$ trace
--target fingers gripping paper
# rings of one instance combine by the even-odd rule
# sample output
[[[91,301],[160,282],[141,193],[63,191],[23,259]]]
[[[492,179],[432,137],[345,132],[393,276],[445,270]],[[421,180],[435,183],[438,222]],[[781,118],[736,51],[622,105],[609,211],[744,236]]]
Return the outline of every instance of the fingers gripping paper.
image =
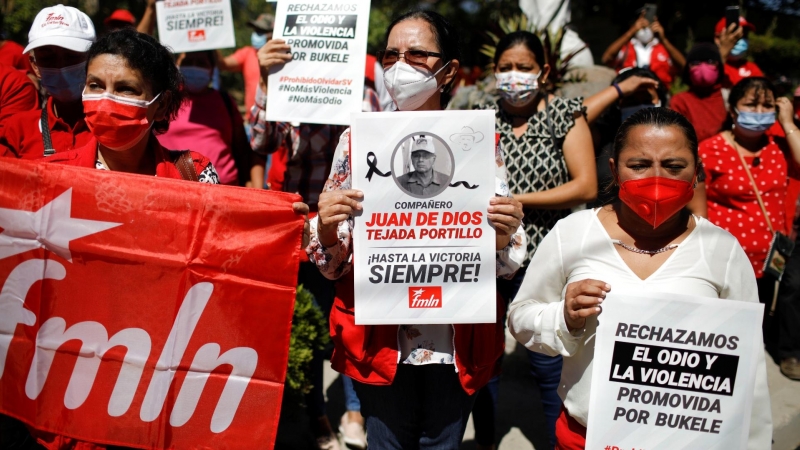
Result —
[[[293,213],[291,205],[297,196],[239,189],[78,168],[6,160],[0,168],[0,410],[43,432],[92,442],[142,448],[271,448],[275,437],[286,370],[290,329],[303,219]]]

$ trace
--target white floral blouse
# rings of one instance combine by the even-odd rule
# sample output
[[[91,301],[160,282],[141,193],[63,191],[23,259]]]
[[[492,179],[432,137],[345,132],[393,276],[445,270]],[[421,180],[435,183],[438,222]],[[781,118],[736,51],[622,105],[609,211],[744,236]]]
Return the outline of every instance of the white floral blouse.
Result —
[[[454,350],[453,346],[454,330],[453,325],[403,325],[398,328],[398,340],[400,347],[400,363],[418,365],[430,364],[454,364]],[[310,260],[315,263],[323,275],[327,278],[335,280],[352,270],[352,231],[354,223],[352,216],[338,226],[339,241],[336,245],[329,247],[322,246],[317,237],[317,218],[311,219],[311,240],[306,250]],[[506,247],[496,252],[496,268],[497,278],[511,278],[525,259],[527,242],[524,228],[520,226]],[[340,138],[329,177],[323,191],[329,191],[350,189],[352,185],[349,158],[350,129],[347,129]],[[507,183],[508,177],[502,151],[498,145],[495,152],[496,168],[496,196],[511,196]]]

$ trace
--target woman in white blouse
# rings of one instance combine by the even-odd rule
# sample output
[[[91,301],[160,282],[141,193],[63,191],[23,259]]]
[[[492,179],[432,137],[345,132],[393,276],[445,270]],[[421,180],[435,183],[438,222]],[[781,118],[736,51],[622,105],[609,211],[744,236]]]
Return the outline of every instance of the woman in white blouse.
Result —
[[[664,292],[754,302],[758,302],[755,276],[746,255],[733,236],[702,218],[690,214],[684,207],[691,199],[697,174],[698,144],[694,128],[682,115],[663,108],[649,108],[638,112],[623,123],[616,136],[611,169],[620,188],[619,201],[594,210],[580,212],[560,221],[540,244],[519,292],[510,307],[508,326],[515,338],[531,350],[550,355],[564,355],[564,363],[559,393],[565,404],[557,426],[558,449],[584,449],[597,319],[605,295],[612,290],[619,293]],[[772,424],[763,353],[759,355],[748,449],[765,449],[771,446]]]

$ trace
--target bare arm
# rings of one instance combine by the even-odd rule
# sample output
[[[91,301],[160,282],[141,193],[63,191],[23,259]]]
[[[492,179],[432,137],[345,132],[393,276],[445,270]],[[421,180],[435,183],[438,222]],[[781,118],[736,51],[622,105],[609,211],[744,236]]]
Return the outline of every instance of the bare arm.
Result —
[[[613,85],[586,99],[583,104],[587,111],[586,118],[587,123],[591,125],[598,119],[603,112],[621,98],[618,91]],[[639,90],[645,90],[650,87],[657,88],[658,82],[650,78],[633,76],[623,81],[618,84],[623,97],[625,97]]]
[[[685,56],[668,40],[664,32],[662,25],[656,19],[651,26],[654,33],[658,36],[660,43],[664,45],[677,71],[682,71],[686,64]]]
[[[585,118],[581,115],[575,119],[575,123],[566,136],[563,146],[563,153],[571,180],[560,186],[545,191],[517,194],[513,195],[526,208],[551,209],[567,209],[594,200],[597,195],[597,180],[595,160],[591,134]]]
[[[151,35],[153,34],[155,29],[156,23],[156,0],[148,0],[146,9],[142,18],[137,26],[137,31],[144,34]]]
[[[728,28],[723,30],[716,40],[716,42],[720,52],[722,62],[724,63],[738,40],[742,38],[744,34],[743,28],[735,24],[731,24]]]
[[[217,55],[217,66],[220,71],[237,72],[242,72],[242,65],[234,55],[230,55],[225,58],[219,50],[215,50]]]
[[[792,158],[794,161],[795,166],[800,165],[800,131],[794,123],[793,117],[794,113],[792,103],[785,97],[781,97],[776,100],[776,104],[778,108],[778,119],[786,135],[786,140],[791,152]]]
[[[634,24],[630,29],[616,40],[610,44],[603,54],[602,59],[603,64],[613,67],[616,61],[617,55],[624,45],[628,43],[639,29],[646,27],[650,24],[648,22],[642,15]]]

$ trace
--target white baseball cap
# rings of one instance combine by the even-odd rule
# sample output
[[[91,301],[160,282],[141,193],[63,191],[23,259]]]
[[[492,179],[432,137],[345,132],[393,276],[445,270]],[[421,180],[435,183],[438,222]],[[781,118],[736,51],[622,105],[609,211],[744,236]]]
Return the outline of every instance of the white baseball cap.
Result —
[[[421,151],[425,151],[431,153],[435,155],[436,151],[431,138],[424,135],[420,135],[419,137],[415,138],[412,147],[411,152]]]
[[[52,45],[78,52],[86,52],[95,40],[96,35],[93,23],[87,15],[76,8],[59,4],[55,6],[45,8],[40,11],[35,18],[28,35],[29,43],[22,53],[26,53],[41,46]]]

